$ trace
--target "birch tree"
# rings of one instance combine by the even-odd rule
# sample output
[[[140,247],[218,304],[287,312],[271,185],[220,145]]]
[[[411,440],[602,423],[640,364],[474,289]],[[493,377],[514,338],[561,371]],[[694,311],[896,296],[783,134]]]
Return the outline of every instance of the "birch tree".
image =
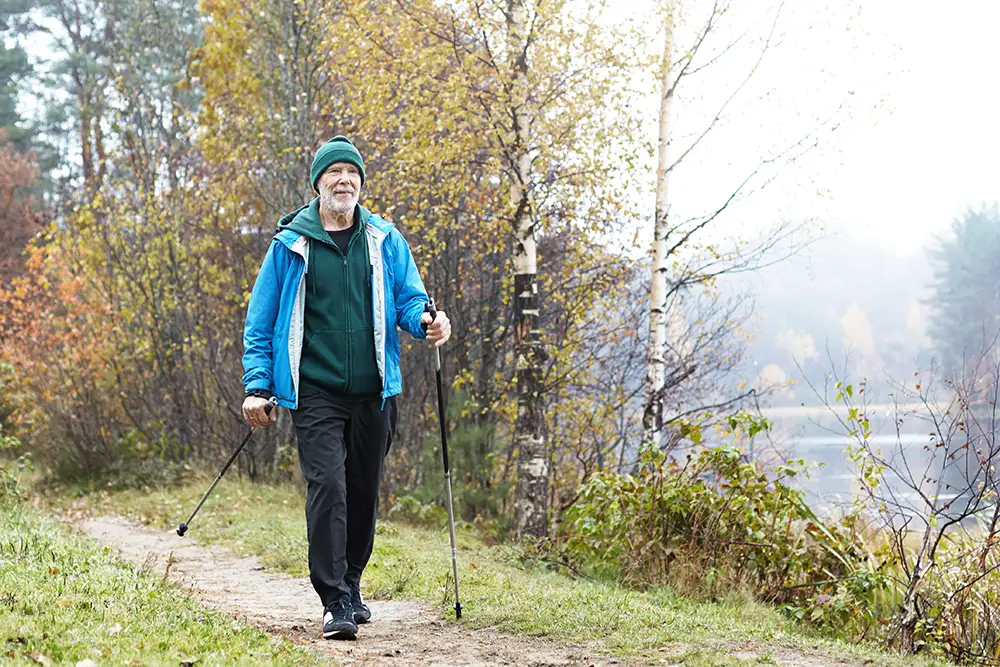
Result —
[[[721,47],[709,45],[734,5],[730,0],[716,0],[692,37],[690,46],[677,48],[675,34],[684,6],[679,0],[664,0],[660,8],[663,18],[659,64],[659,103],[656,180],[649,317],[642,446],[663,446],[665,428],[682,416],[698,411],[675,401],[675,416],[664,415],[671,392],[699,374],[697,355],[693,355],[691,346],[681,341],[687,334],[672,336],[671,331],[690,332],[684,297],[694,287],[711,290],[720,276],[753,271],[790,255],[801,245],[795,240],[804,223],[777,222],[754,242],[733,243],[728,250],[718,244],[701,240],[729,207],[757,187],[764,187],[771,179],[761,178],[762,171],[787,158],[793,158],[817,144],[817,131],[834,121],[843,105],[805,134],[763,156],[717,205],[706,206],[707,214],[679,220],[671,216],[670,179],[675,170],[699,148],[743,94],[775,42],[784,3],[779,3],[755,46],[750,47],[753,57],[700,129],[688,136],[678,137],[674,128],[675,102],[684,81],[728,56],[743,36]],[[754,392],[752,388],[727,396],[711,395],[711,410],[733,407]]]
[[[540,389],[541,362],[545,355],[544,346],[538,326],[539,307],[538,290],[536,282],[537,262],[535,231],[530,193],[532,170],[530,127],[532,121],[528,107],[529,27],[524,0],[508,0],[506,13],[507,53],[511,92],[509,114],[513,121],[509,152],[514,174],[510,187],[511,209],[515,211],[513,222],[515,238],[513,253],[515,304],[515,351],[517,375],[517,415],[515,427],[515,446],[518,452],[518,477],[516,493],[516,524],[518,534],[545,535],[547,526],[546,507],[548,472],[548,460],[543,431],[543,416]]]
[[[617,104],[626,105],[621,92],[629,40],[610,40],[597,17],[606,7],[598,2],[507,0],[501,3],[469,0],[444,7],[432,2],[396,2],[399,12],[421,27],[423,48],[434,52],[433,44],[448,44],[452,66],[422,72],[416,77],[436,89],[444,77],[461,76],[465,98],[453,109],[449,96],[434,101],[441,110],[430,132],[476,122],[478,130],[469,144],[479,149],[454,151],[455,158],[466,161],[468,168],[482,172],[484,184],[500,186],[506,196],[469,215],[505,223],[500,232],[507,250],[503,321],[487,324],[500,335],[484,339],[486,349],[509,342],[503,353],[505,392],[515,411],[500,405],[493,418],[511,420],[500,481],[516,474],[514,505],[517,534],[546,535],[548,486],[553,474],[545,411],[546,369],[553,363],[552,344],[546,332],[543,303],[567,290],[591,289],[583,276],[550,277],[538,243],[548,234],[563,234],[574,244],[608,231],[626,216],[621,210],[635,148]],[[447,170],[450,161],[429,156]],[[451,155],[452,145],[437,149]],[[429,228],[428,241],[437,235]],[[393,41],[382,36],[380,45]],[[459,201],[472,199],[464,193]]]
[[[649,333],[647,348],[647,372],[645,384],[645,404],[643,418],[643,445],[653,445],[659,442],[663,423],[663,394],[665,387],[667,344],[667,242],[669,202],[668,198],[671,113],[677,75],[672,64],[675,17],[677,5],[676,0],[667,0],[665,10],[664,33],[664,44],[660,67],[660,92],[659,125],[657,145],[657,177],[654,221],[653,258],[651,273]]]

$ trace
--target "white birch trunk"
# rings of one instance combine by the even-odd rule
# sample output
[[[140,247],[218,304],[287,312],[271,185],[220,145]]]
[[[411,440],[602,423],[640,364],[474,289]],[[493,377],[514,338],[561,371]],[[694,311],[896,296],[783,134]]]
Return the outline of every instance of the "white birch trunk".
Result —
[[[511,114],[513,121],[511,162],[515,173],[510,193],[515,239],[513,261],[515,276],[515,346],[518,406],[514,437],[518,460],[518,471],[515,495],[515,514],[517,535],[545,536],[547,523],[547,498],[548,460],[543,432],[543,417],[540,378],[540,365],[545,355],[538,325],[539,305],[536,280],[536,248],[530,188],[531,179],[530,132],[531,115],[528,106],[527,18],[524,0],[507,0],[507,62],[513,90]]]
[[[659,116],[657,186],[656,190],[650,311],[647,353],[647,373],[645,385],[645,406],[643,418],[643,446],[659,446],[662,437],[664,396],[666,372],[667,340],[667,288],[668,268],[667,263],[669,202],[668,198],[669,164],[668,150],[671,128],[671,111],[675,73],[672,68],[674,28],[677,0],[667,0],[664,45],[661,66],[661,100]]]

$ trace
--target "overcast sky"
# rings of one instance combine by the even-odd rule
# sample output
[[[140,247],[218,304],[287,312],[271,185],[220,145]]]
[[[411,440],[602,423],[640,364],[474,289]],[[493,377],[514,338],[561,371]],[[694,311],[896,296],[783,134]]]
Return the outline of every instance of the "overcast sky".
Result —
[[[1000,125],[995,121],[1000,104],[1000,37],[1000,3],[996,0],[955,0],[944,4],[927,0],[801,0],[785,3],[778,21],[778,46],[768,53],[752,84],[734,101],[721,128],[670,185],[675,213],[694,216],[713,206],[761,160],[822,124],[847,99],[834,123],[819,132],[820,145],[795,163],[780,168],[777,179],[736,207],[726,223],[731,230],[762,226],[779,218],[813,218],[835,222],[905,254],[920,250],[968,206],[1000,200]],[[742,0],[732,3],[739,9],[724,24],[715,48],[748,31],[738,48],[683,89],[677,108],[679,135],[697,131],[742,78],[772,23],[778,3],[773,0]],[[649,15],[654,0],[615,1],[612,21]],[[696,0],[681,31],[683,40],[700,22],[695,15],[712,4],[707,0]],[[654,118],[657,101],[650,85],[649,114]]]
[[[920,251],[966,207],[1000,200],[1000,71],[1000,0],[953,0],[947,4],[928,0],[786,0],[778,18],[774,44],[749,84],[728,108],[718,127],[675,175],[671,185],[672,213],[688,218],[716,207],[761,161],[814,131],[821,144],[795,162],[762,173],[776,178],[733,208],[717,230],[727,235],[763,228],[779,220],[814,219],[848,229],[904,254]],[[714,65],[688,81],[675,105],[677,146],[698,133],[746,75],[774,21],[780,0],[733,0],[733,9],[704,53],[715,53],[742,35],[734,48]],[[659,0],[610,0],[607,21],[618,24],[637,19],[648,27],[658,25],[651,12]],[[713,0],[682,0],[685,12],[677,36],[681,48],[700,25]],[[655,141],[658,104],[656,85],[648,79],[646,136]],[[652,204],[653,161],[645,173],[636,176],[635,186]],[[40,56],[46,45],[39,43],[28,49]],[[30,114],[31,99],[21,101]]]

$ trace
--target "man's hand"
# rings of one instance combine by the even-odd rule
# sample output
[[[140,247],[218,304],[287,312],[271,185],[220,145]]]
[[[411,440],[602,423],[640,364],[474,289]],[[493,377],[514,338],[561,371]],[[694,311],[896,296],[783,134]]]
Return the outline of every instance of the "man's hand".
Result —
[[[269,415],[265,412],[265,408],[269,405],[269,401],[261,397],[253,396],[249,396],[245,398],[242,408],[244,419],[250,426],[255,427],[267,426],[276,422],[277,418],[277,410],[272,408]]]
[[[421,315],[421,323],[426,325],[427,339],[434,343],[435,347],[440,347],[450,338],[451,332],[451,325],[446,313],[442,310],[437,310],[437,316],[432,322],[430,314],[426,312]]]

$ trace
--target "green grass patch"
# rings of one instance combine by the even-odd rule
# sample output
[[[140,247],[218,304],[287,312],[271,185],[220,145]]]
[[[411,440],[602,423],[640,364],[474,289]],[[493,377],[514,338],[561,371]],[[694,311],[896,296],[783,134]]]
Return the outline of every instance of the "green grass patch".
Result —
[[[179,665],[185,661],[200,665],[308,665],[329,664],[305,649],[238,622],[228,616],[202,608],[161,577],[140,570],[118,559],[110,551],[72,533],[54,520],[28,508],[0,501],[0,664],[73,664],[90,659],[94,664],[124,664]]]
[[[810,650],[887,667],[944,666],[948,662],[888,655],[871,646],[857,646],[828,639],[785,618],[773,608],[739,595],[715,602],[698,602],[661,588],[639,591],[609,582],[569,577],[523,556],[523,551],[514,545],[488,545],[468,526],[458,527],[460,589],[464,622],[473,627],[493,627],[509,633],[583,641],[600,640],[606,650],[615,655],[660,662],[667,647],[682,654],[670,659],[688,666],[768,664],[766,647],[757,659],[737,660],[728,656],[724,647],[749,640],[758,645]],[[222,544],[240,553],[256,556],[265,567],[299,576],[308,576],[303,491],[293,485],[269,486],[228,479],[220,485],[192,523],[187,539]],[[363,590],[369,597],[418,599],[437,606],[447,618],[455,618],[448,531],[397,523],[379,523],[374,553],[363,582]],[[162,529],[185,521],[212,479],[203,479],[181,488],[51,493],[38,501],[65,510],[120,514]]]

